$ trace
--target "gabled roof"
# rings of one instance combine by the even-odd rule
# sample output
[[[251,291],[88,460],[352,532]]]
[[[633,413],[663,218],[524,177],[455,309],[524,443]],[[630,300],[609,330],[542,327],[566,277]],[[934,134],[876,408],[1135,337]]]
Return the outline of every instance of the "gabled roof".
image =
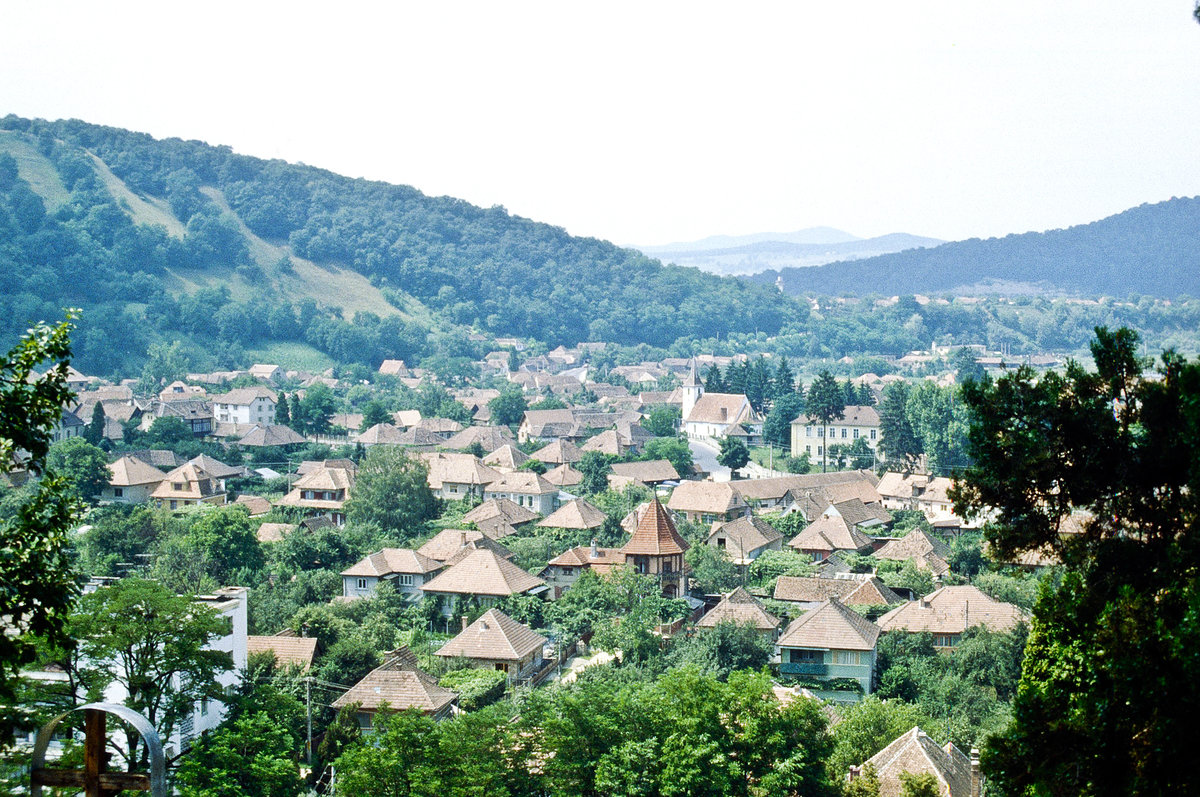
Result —
[[[669,460],[662,459],[658,460],[639,461],[623,463],[615,463],[611,464],[611,470],[614,475],[625,476],[646,484],[653,484],[668,481],[679,481],[680,476]]]
[[[904,604],[880,617],[878,623],[885,630],[903,629],[912,632],[926,632],[946,634],[959,634],[972,627],[986,625],[991,631],[1008,631],[1021,622],[1028,622],[1028,616],[1019,606],[994,600],[973,585],[943,587],[924,597]]]
[[[443,562],[447,567],[451,567],[463,560],[470,554],[477,550],[490,550],[502,559],[511,561],[515,556],[512,551],[500,543],[485,530],[483,530],[483,536],[468,542],[459,550]]]
[[[257,399],[265,399],[274,404],[277,400],[275,392],[263,386],[253,386],[255,387],[241,388],[231,390],[223,394],[212,396],[210,400],[215,403],[244,406],[249,406]]]
[[[923,566],[936,574],[943,575],[949,571],[948,561],[952,552],[948,545],[919,528],[912,530],[903,537],[889,542],[875,552],[875,556],[880,559],[901,560],[913,559],[919,567]]]
[[[257,426],[238,441],[238,445],[254,447],[269,447],[304,443],[306,439],[287,426],[276,424],[267,426]]]
[[[439,686],[434,678],[417,667],[415,657],[405,648],[385,660],[384,664],[372,671],[354,686],[334,701],[332,707],[337,708],[358,702],[364,711],[375,711],[386,703],[389,708],[399,711],[414,708],[429,714],[437,714],[457,698],[456,693]]]
[[[871,538],[859,531],[838,515],[822,515],[789,542],[789,546],[798,550],[823,551],[859,551],[872,545]]]
[[[579,449],[584,452],[595,451],[621,457],[628,448],[631,442],[613,429],[609,429],[588,439]]]
[[[899,797],[903,792],[903,785],[899,777],[903,771],[914,774],[931,773],[937,779],[939,795],[946,797],[971,797],[971,763],[969,758],[950,742],[942,748],[917,726],[893,741],[863,764],[870,764],[879,780],[881,797]]]
[[[518,471],[507,474],[501,474],[500,478],[486,486],[485,493],[510,493],[530,495],[558,494],[559,488],[537,474],[529,471]]]
[[[167,473],[163,481],[151,493],[151,497],[158,499],[179,499],[196,500],[219,494],[217,486],[211,476],[196,464],[186,463]],[[174,484],[182,484],[184,489],[178,490],[174,489]]]
[[[810,603],[823,601],[836,596],[846,605],[889,605],[899,603],[904,600],[876,577],[854,578],[827,578],[782,576],[777,580],[773,596],[775,600]]]
[[[477,524],[483,521],[499,518],[514,526],[518,526],[536,519],[540,516],[531,510],[521,506],[506,498],[494,498],[486,501],[465,514],[462,518],[464,522]]]
[[[493,607],[436,652],[437,656],[503,661],[521,661],[544,646],[548,639]]]
[[[485,465],[506,470],[515,470],[520,468],[530,457],[511,444],[505,444],[494,450],[483,459]]]
[[[758,631],[774,631],[780,624],[780,619],[766,611],[762,604],[742,587],[738,587],[722,598],[720,602],[697,622],[697,627],[704,628],[714,627],[721,622],[733,622],[739,624],[752,623]]]
[[[108,466],[112,475],[109,481],[110,485],[119,487],[156,484],[166,479],[167,474],[150,464],[132,456],[127,455],[120,458]]]
[[[471,595],[504,596],[523,593],[544,585],[543,580],[525,571],[511,562],[498,556],[494,551],[485,548],[473,551],[456,564],[451,566],[424,585],[423,591],[427,593],[445,593]]]
[[[353,487],[355,471],[351,469],[335,467],[323,467],[304,474],[292,484],[293,489],[330,491],[339,490],[348,490]]]
[[[734,554],[742,554],[741,558],[745,558],[744,554],[760,549],[782,539],[782,534],[767,522],[758,516],[749,516],[722,523],[715,524],[706,541],[708,545],[721,536],[727,540],[725,548],[732,558],[737,558]]]
[[[667,506],[674,511],[683,511],[705,513],[721,514],[747,507],[746,503],[737,492],[728,482],[696,481],[683,481],[673,491]]]
[[[206,454],[201,454],[188,461],[197,465],[211,476],[218,479],[223,479],[245,475],[246,469],[241,466],[230,466]]]
[[[422,555],[441,562],[445,562],[455,556],[470,544],[485,538],[485,533],[476,530],[444,529],[418,548],[417,552]]]
[[[297,664],[307,671],[311,666],[315,653],[316,645],[318,640],[314,637],[307,638],[286,636],[251,636],[246,637],[247,655],[269,652],[273,654],[280,665]]]
[[[400,445],[403,441],[403,431],[395,425],[387,423],[379,423],[360,433],[355,441],[364,445],[379,445],[383,444]]]
[[[877,411],[873,406],[859,405],[846,405],[843,411],[843,418],[835,419],[827,425],[832,426],[843,426],[878,427],[881,422]],[[820,425],[820,420],[803,414],[792,421],[792,425],[804,426],[809,425]]]
[[[686,418],[682,419],[684,423],[696,423],[729,424],[742,423],[760,424],[763,420],[762,416],[753,409],[745,395],[741,394],[715,393],[702,393]]]
[[[655,496],[651,501],[647,510],[641,517],[629,541],[619,551],[626,555],[665,555],[680,554],[687,550],[690,546],[679,534],[668,512]]]
[[[411,549],[385,548],[367,556],[351,567],[341,572],[341,576],[376,577],[383,577],[394,574],[425,574],[442,569],[444,565],[439,561]]]
[[[578,446],[569,441],[560,439],[554,441],[532,453],[531,457],[545,463],[561,464],[578,462],[582,459],[583,453]]]
[[[255,517],[267,514],[271,511],[271,504],[269,500],[261,496],[246,494],[241,494],[233,504],[246,506],[251,517]]]
[[[791,623],[777,642],[780,647],[791,647],[848,650],[873,650],[882,631],[879,626],[845,606],[835,597],[831,597],[820,606],[806,613]]]
[[[256,533],[256,537],[260,543],[275,542],[282,541],[284,537],[298,529],[296,524],[280,523],[262,523],[259,527]]]
[[[598,547],[593,550],[590,546],[577,546],[550,560],[547,565],[552,565],[570,567],[593,568],[598,572],[606,572],[615,566],[625,564],[625,558],[619,549]]]
[[[856,526],[863,525],[881,525],[892,521],[892,516],[879,503],[866,504],[859,497],[854,497],[831,504],[832,509],[849,523]]]
[[[468,448],[474,443],[478,442],[484,451],[493,451],[503,445],[516,442],[513,434],[507,427],[487,426],[471,426],[454,435],[444,442],[444,447],[448,449],[463,450]]]
[[[602,527],[607,517],[601,510],[582,498],[578,498],[565,504],[542,521],[538,525],[542,527],[572,529],[589,529]]]
[[[583,474],[569,464],[565,463],[547,471],[542,476],[548,482],[561,488],[574,486],[582,483],[583,478]]]
[[[473,455],[461,453],[439,453],[422,455],[429,466],[428,483],[432,489],[440,489],[446,484],[486,485],[495,482],[501,477],[500,473],[484,464]]]

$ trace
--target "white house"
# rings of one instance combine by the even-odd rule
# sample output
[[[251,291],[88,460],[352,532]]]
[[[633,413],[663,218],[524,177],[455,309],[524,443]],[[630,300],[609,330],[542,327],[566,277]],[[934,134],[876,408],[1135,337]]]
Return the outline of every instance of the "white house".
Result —
[[[261,386],[235,389],[212,398],[213,410],[217,422],[265,426],[274,425],[277,400],[275,392]]]
[[[410,600],[418,600],[422,595],[422,586],[444,568],[444,563],[409,549],[385,548],[367,556],[341,573],[343,580],[343,597],[348,598],[368,597],[373,595],[378,584],[385,580]]]
[[[827,426],[823,426],[820,420],[806,415],[801,415],[791,422],[791,449],[794,457],[806,452],[816,461],[825,454],[825,445],[852,445],[857,439],[863,439],[881,462],[885,457],[876,449],[880,435],[880,419],[875,407],[863,405],[849,405],[844,408],[842,419],[833,419]]]

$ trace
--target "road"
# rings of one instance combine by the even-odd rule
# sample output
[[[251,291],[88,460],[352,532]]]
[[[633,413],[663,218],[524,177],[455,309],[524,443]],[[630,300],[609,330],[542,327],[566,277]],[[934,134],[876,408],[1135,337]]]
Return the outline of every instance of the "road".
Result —
[[[688,444],[695,462],[699,468],[712,474],[712,479],[719,482],[730,481],[730,469],[720,465],[717,460],[719,449],[706,441],[694,439],[689,439]],[[742,478],[756,479],[792,475],[786,472],[769,470],[751,461],[743,468],[739,472]]]

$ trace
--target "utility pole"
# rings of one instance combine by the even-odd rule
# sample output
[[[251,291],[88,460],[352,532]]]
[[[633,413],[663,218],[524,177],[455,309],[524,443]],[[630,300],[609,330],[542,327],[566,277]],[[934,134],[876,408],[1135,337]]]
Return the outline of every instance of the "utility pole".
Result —
[[[312,737],[311,696],[311,676],[305,677],[306,691],[306,718],[307,738],[306,749],[307,763],[311,769],[313,762]]]

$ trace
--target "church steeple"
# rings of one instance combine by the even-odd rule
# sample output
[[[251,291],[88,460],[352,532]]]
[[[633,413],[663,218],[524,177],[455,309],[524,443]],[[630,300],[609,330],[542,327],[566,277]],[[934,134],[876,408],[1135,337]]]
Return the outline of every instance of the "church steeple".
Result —
[[[682,397],[682,419],[686,420],[699,399],[703,392],[703,386],[699,379],[696,359],[692,358],[687,379],[681,387]]]

